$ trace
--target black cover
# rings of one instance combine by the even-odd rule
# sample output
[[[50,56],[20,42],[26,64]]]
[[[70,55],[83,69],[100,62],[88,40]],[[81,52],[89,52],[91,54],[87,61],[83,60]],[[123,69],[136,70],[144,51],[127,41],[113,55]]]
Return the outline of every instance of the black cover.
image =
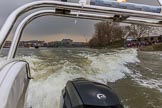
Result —
[[[64,107],[62,108],[123,108],[122,104],[121,104],[120,100],[117,95],[113,92],[111,88],[106,85],[105,85],[98,83],[83,79],[84,78],[80,78],[72,81],[68,81],[66,86],[64,90],[63,91],[63,106],[60,108]]]

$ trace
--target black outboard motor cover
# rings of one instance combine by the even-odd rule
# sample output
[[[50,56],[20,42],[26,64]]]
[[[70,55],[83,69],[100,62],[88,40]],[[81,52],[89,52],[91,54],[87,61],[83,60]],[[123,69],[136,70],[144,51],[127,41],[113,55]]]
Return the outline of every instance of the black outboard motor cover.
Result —
[[[68,81],[65,88],[62,92],[62,101],[61,108],[123,108],[122,104],[121,104],[120,100],[117,95],[113,92],[111,88],[106,85],[105,85],[98,83],[83,79],[84,78],[80,78],[72,81]]]

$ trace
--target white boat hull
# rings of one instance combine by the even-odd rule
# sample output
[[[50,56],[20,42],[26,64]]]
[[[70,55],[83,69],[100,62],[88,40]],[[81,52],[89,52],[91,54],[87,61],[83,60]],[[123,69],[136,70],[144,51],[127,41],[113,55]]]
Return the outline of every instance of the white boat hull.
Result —
[[[29,81],[28,74],[28,66],[26,62],[20,61],[13,61],[6,64],[0,68],[0,108],[23,108],[24,106],[25,95]],[[3,63],[3,62],[4,61],[0,62]]]

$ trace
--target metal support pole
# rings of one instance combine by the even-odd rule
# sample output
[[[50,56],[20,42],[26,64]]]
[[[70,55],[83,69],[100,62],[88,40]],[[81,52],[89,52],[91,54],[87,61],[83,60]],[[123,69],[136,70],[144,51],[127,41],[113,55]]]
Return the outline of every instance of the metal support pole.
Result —
[[[158,0],[158,1],[160,5],[161,7],[162,5],[162,0]]]
[[[53,13],[56,11],[52,10],[42,10],[44,11],[39,11],[31,14],[24,19],[18,26],[15,33],[11,46],[9,51],[7,59],[9,60],[10,59],[14,58],[18,44],[20,40],[22,33],[25,27],[33,20],[39,17],[44,16],[55,14]]]

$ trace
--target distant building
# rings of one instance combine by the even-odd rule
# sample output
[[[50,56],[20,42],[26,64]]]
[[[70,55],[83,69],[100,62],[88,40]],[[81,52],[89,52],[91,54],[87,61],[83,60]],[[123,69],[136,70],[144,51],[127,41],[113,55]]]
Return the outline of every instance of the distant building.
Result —
[[[144,37],[138,38],[139,41],[153,41],[162,42],[162,35],[158,36],[154,36]]]
[[[53,41],[55,42],[50,42],[50,47],[58,47],[62,46],[62,42],[60,41]]]
[[[73,40],[69,39],[64,39],[60,41],[56,41],[50,42],[48,43],[48,47],[84,47],[87,45],[83,42],[73,42]]]
[[[11,41],[6,41],[4,45],[4,48],[9,48],[11,45]]]
[[[62,46],[71,46],[73,42],[73,40],[69,39],[63,39],[61,42]]]
[[[33,47],[37,46],[42,47],[46,47],[47,45],[45,42],[45,41],[32,40],[30,41],[20,41],[19,46],[20,47]]]

